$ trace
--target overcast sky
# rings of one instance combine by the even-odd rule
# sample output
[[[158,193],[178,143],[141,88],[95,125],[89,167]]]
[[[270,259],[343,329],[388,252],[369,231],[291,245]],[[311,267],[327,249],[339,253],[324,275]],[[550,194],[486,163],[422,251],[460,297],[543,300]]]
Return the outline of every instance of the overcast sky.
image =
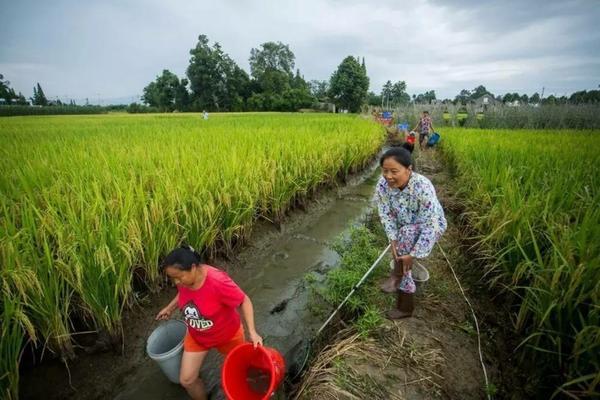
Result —
[[[327,80],[345,56],[351,55],[365,57],[372,90],[379,93],[385,81],[406,81],[410,95],[433,89],[439,98],[454,97],[462,88],[471,89],[481,83],[496,95],[515,91],[530,94],[545,87],[545,94],[561,95],[584,89],[597,89],[600,82],[600,0],[505,0],[499,1],[465,0],[376,1],[342,0],[267,1],[235,0],[206,1],[192,0],[56,0],[50,1],[0,0],[0,71],[15,90],[31,97],[34,84],[39,81],[48,97],[88,99],[133,99],[165,68],[183,77],[189,61],[189,49],[195,46],[199,34],[206,34],[211,42],[217,41],[240,66],[249,72],[248,60],[250,49],[268,41],[280,41],[289,45],[296,57],[296,66],[307,79]]]

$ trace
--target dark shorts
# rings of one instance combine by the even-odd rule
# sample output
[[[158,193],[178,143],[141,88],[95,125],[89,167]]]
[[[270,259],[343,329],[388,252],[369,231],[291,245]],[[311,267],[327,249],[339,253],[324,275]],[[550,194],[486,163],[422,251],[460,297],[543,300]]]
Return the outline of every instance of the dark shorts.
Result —
[[[429,136],[429,133],[422,133],[420,134],[419,135],[419,141],[422,142],[425,138]]]

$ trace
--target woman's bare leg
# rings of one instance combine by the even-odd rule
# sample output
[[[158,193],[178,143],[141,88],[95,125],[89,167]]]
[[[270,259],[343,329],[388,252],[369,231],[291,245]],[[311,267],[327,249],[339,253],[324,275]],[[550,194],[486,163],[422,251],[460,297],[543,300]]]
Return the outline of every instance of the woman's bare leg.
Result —
[[[205,358],[209,351],[199,352],[188,352],[184,351],[182,357],[180,375],[180,384],[185,388],[189,395],[194,400],[206,400],[207,396],[204,384],[199,376],[200,369]]]

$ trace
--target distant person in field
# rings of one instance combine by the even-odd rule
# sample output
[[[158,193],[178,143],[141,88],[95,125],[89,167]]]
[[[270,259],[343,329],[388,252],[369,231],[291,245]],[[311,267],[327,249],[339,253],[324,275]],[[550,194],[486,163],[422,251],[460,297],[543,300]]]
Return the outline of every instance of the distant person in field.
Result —
[[[246,323],[248,337],[255,347],[262,344],[262,338],[255,330],[253,305],[249,298],[225,272],[203,263],[202,257],[189,246],[183,246],[174,250],[167,255],[162,264],[167,276],[176,284],[178,293],[172,301],[157,314],[156,320],[168,320],[177,307],[183,313],[187,331],[184,341],[180,372],[180,382],[192,399],[207,399],[205,387],[199,375],[202,364],[210,349],[217,349],[221,354],[226,354],[239,344],[246,342],[240,317],[240,313]]]
[[[423,143],[434,130],[431,118],[428,111],[423,111],[420,119],[413,131],[419,131],[419,149],[422,150],[426,148]]]
[[[208,120],[209,116],[208,112],[205,109],[203,112],[203,118],[204,120]]]
[[[411,317],[414,309],[413,301],[414,285],[411,272],[413,260],[427,257],[448,226],[443,209],[437,198],[435,190],[429,179],[413,171],[413,162],[410,152],[403,148],[392,148],[384,153],[380,160],[382,175],[376,186],[375,197],[381,222],[391,244],[394,266],[391,276],[382,284],[381,289],[387,293],[397,293],[397,307],[388,312],[387,316],[392,319]]]

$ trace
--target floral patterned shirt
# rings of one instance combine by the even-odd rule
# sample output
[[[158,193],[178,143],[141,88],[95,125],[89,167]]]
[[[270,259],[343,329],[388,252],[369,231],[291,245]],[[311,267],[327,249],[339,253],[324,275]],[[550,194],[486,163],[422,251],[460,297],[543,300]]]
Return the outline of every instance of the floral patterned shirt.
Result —
[[[381,177],[376,186],[375,199],[383,226],[390,241],[396,240],[400,242],[399,247],[403,247],[403,241],[411,241],[409,245],[411,257],[423,258],[429,255],[435,243],[446,229],[447,225],[443,209],[437,198],[433,184],[425,176],[412,172],[408,184],[402,190],[389,187],[385,178]],[[411,226],[418,232],[416,238],[401,237],[401,228]]]
[[[432,120],[431,117],[427,116],[421,118],[419,123],[420,127],[420,134],[423,135],[429,134],[431,129],[432,124]]]

